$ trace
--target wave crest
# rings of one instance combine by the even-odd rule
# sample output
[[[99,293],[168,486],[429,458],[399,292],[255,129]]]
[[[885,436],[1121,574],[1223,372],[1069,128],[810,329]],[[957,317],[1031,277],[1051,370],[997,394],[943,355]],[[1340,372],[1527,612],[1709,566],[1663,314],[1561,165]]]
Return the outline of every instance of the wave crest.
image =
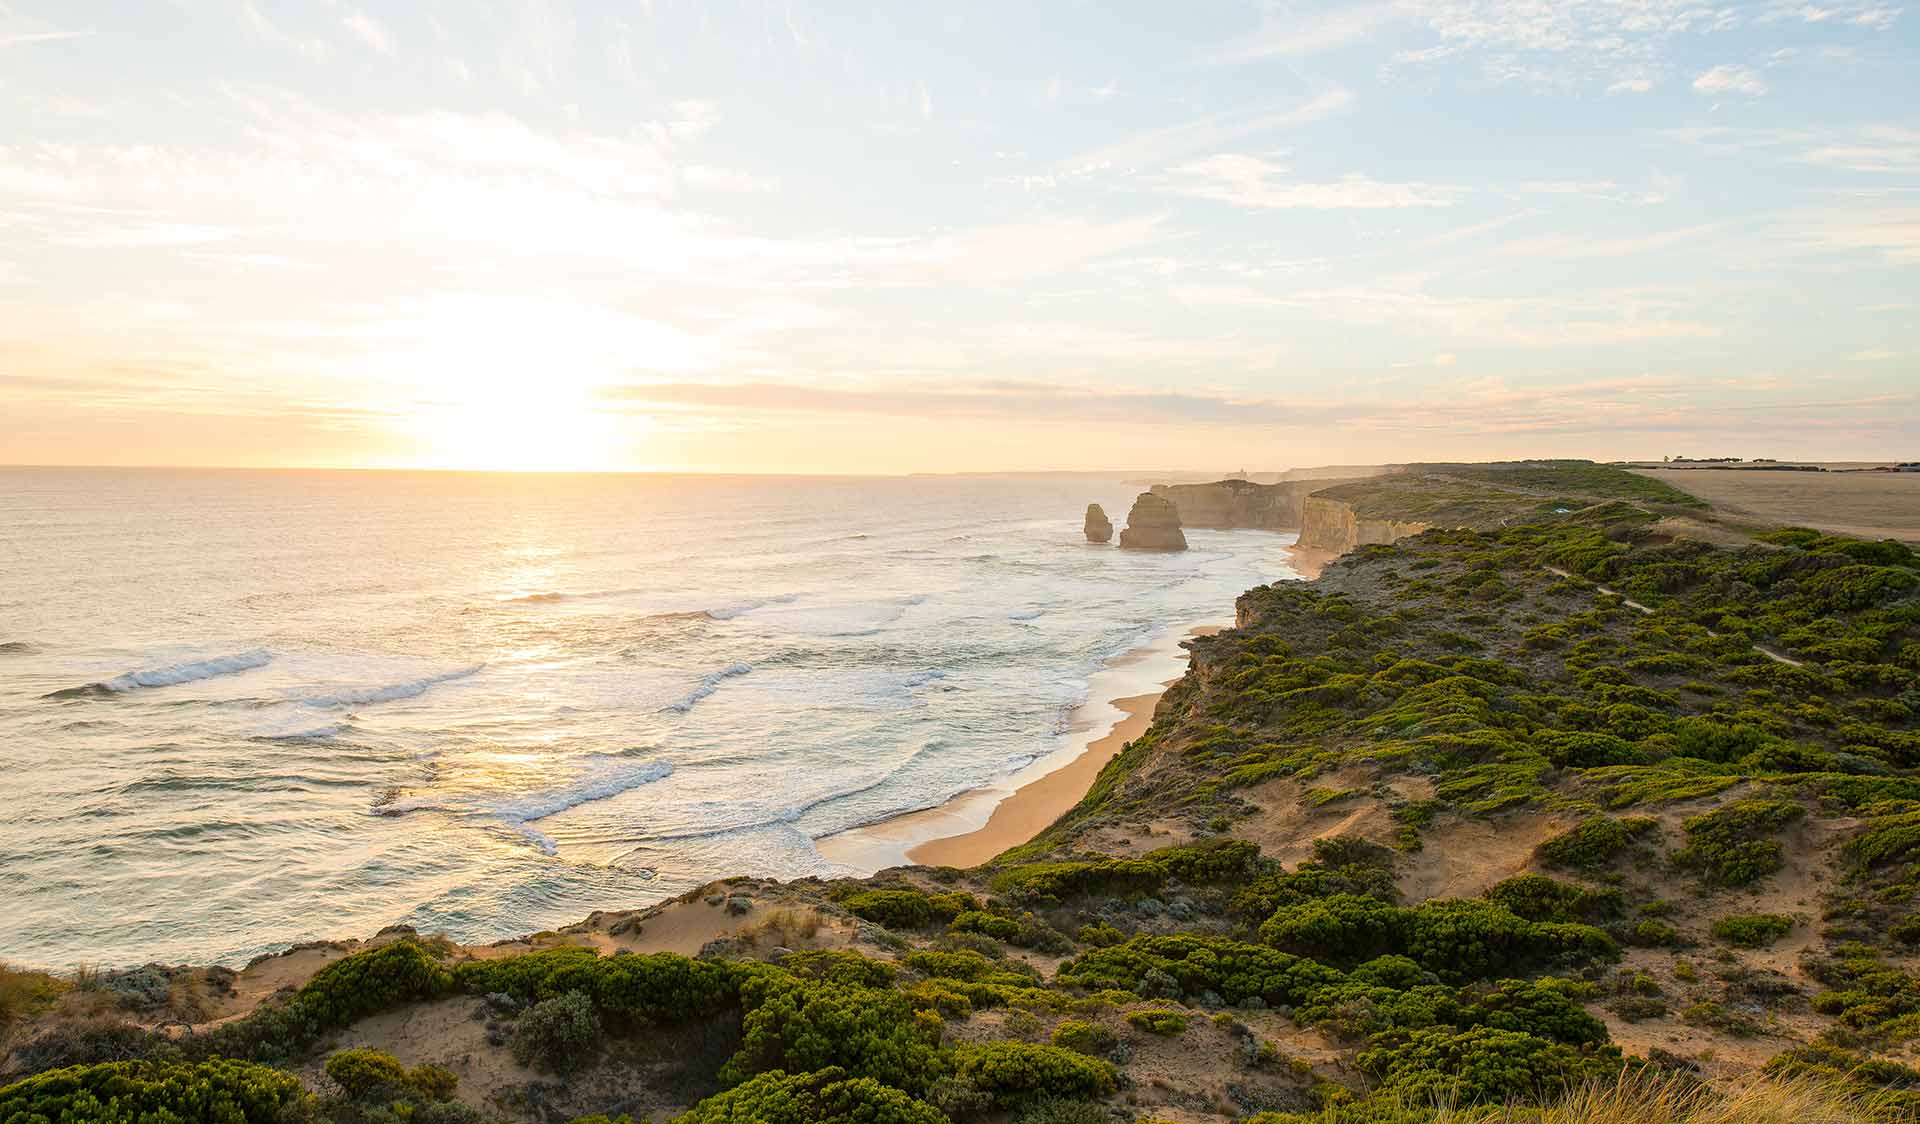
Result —
[[[51,692],[44,698],[68,698],[112,696],[144,688],[172,686],[247,671],[264,666],[272,660],[272,655],[263,648],[246,652],[127,672],[108,680]]]
[[[713,694],[724,680],[749,673],[753,669],[748,664],[736,662],[723,669],[704,676],[696,687],[685,697],[679,701],[661,708],[662,713],[687,713],[701,700]]]
[[[363,705],[393,701],[417,696],[440,684],[472,676],[484,668],[485,663],[477,663],[463,668],[410,680],[381,685],[347,689],[325,694],[302,697],[297,700],[308,707],[327,708]]]

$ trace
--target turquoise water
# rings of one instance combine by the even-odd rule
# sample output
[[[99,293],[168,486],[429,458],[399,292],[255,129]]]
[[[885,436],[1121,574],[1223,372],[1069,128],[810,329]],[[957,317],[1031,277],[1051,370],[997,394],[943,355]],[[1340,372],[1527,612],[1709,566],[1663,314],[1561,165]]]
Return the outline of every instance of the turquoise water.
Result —
[[[1121,521],[1135,487],[1114,476],[857,479],[0,469],[0,768],[10,780],[0,822],[0,958],[44,966],[242,959],[304,939],[369,933],[396,921],[470,940],[500,938],[672,895],[723,873],[799,876],[844,871],[819,855],[816,839],[974,789],[1055,750],[1105,662],[1176,625],[1230,619],[1233,597],[1251,585],[1289,576],[1282,535],[1190,530],[1190,552],[1147,555],[1085,545],[1079,519],[1090,500]]]

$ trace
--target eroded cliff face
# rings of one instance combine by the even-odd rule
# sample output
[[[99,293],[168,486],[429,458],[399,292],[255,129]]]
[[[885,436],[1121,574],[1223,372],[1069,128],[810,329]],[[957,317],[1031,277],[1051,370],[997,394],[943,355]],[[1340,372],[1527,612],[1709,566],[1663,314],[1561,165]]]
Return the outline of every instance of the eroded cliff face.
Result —
[[[1215,529],[1293,530],[1302,526],[1305,498],[1314,491],[1346,480],[1312,479],[1260,485],[1236,478],[1204,484],[1153,485],[1151,492],[1172,502],[1177,508],[1182,526]]]
[[[1315,495],[1305,497],[1298,547],[1305,550],[1342,554],[1363,545],[1386,544],[1423,532],[1431,527],[1429,523],[1400,521],[1359,516],[1346,501]]]
[[[1181,519],[1177,508],[1165,498],[1151,493],[1143,493],[1138,496],[1129,513],[1127,526],[1120,533],[1119,544],[1122,548],[1148,550],[1186,550],[1188,545],[1182,531]]]
[[[1111,540],[1114,527],[1099,503],[1089,503],[1083,525],[1083,533],[1090,543],[1104,544]]]

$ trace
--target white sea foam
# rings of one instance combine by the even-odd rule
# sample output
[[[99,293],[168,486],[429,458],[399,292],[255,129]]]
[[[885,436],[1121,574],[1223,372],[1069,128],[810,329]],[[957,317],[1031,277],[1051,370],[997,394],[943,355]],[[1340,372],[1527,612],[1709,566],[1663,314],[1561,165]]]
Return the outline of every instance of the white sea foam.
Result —
[[[595,755],[592,764],[570,783],[559,788],[529,793],[494,802],[484,811],[509,823],[549,855],[555,853],[556,845],[553,839],[530,825],[534,822],[584,804],[606,799],[668,777],[674,772],[671,762],[655,761],[635,766],[631,759],[617,755]]]
[[[295,715],[276,720],[265,721],[249,736],[262,740],[323,740],[341,736],[351,728],[350,723],[343,721],[331,721],[315,723],[310,719]]]
[[[748,664],[736,662],[723,669],[704,676],[696,687],[684,698],[661,708],[662,712],[687,713],[701,700],[713,694],[724,680],[750,673],[752,669]]]
[[[420,695],[438,685],[472,676],[484,668],[484,664],[477,663],[463,668],[403,681],[335,690],[320,694],[299,696],[296,700],[307,706],[318,708],[328,708],[367,705],[404,699]]]
[[[250,651],[126,672],[109,680],[54,692],[49,697],[63,698],[94,694],[120,694],[144,688],[154,688],[178,685],[260,668],[272,661],[272,654],[262,648]]]

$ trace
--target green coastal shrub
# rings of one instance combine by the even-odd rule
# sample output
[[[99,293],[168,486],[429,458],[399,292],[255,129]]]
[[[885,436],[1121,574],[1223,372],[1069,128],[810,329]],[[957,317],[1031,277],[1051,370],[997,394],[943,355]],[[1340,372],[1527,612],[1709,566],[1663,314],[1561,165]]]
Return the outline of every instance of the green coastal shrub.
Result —
[[[1020,934],[1020,924],[1012,918],[976,910],[964,912],[956,916],[948,927],[950,932],[974,932],[1002,941],[1011,942]]]
[[[1024,1108],[1013,1117],[1011,1124],[1110,1124],[1113,1118],[1106,1105],[1094,1101],[1063,1098],[1047,1098],[1033,1103]]]
[[[960,1045],[952,1053],[955,1075],[987,1095],[998,1110],[1016,1109],[1048,1096],[1084,1099],[1102,1096],[1115,1089],[1117,1078],[1113,1065],[1058,1046],[999,1041]]]
[[[995,874],[990,883],[994,892],[1016,900],[1034,902],[1057,902],[1084,895],[1131,896],[1156,892],[1170,879],[1197,885],[1213,884],[1252,877],[1258,860],[1259,846],[1251,841],[1224,837],[1193,844],[1161,848],[1133,858],[1112,858],[1093,861],[1051,861],[1017,865]]]
[[[1657,821],[1640,817],[1618,818],[1595,816],[1581,821],[1572,828],[1543,842],[1535,851],[1536,858],[1544,865],[1554,868],[1593,871],[1603,870],[1634,846],[1635,842],[1657,829]]]
[[[1483,893],[1486,899],[1529,921],[1542,922],[1601,922],[1619,917],[1624,910],[1623,896],[1618,889],[1591,887],[1562,882],[1537,874],[1522,874],[1496,884]]]
[[[454,977],[421,943],[405,938],[377,948],[350,955],[323,967],[297,992],[291,1003],[320,1026],[331,1030],[403,1003],[439,998],[453,990]]]
[[[962,893],[930,894],[914,889],[883,889],[856,893],[842,900],[841,904],[857,916],[892,929],[914,930],[951,922],[961,913],[978,911],[978,902],[970,895]]]
[[[1616,957],[1618,947],[1604,932],[1581,923],[1530,920],[1493,901],[1466,899],[1434,899],[1408,910],[1373,899],[1346,894],[1277,910],[1260,929],[1263,940],[1292,953],[1323,962],[1347,965],[1392,951],[1402,953],[1426,969],[1453,979],[1486,978],[1534,967]],[[1506,885],[1507,896],[1549,918],[1618,911],[1618,899],[1603,892],[1563,886],[1548,879],[1524,876]]]
[[[205,1034],[183,1036],[176,1047],[191,1059],[225,1057],[278,1064],[305,1056],[325,1033],[398,1005],[442,997],[454,990],[455,978],[428,949],[413,939],[404,939],[352,954],[323,967],[285,1003],[264,1005],[243,1018],[226,1023]]]
[[[516,1021],[512,1049],[515,1059],[522,1064],[559,1074],[568,1073],[584,1065],[600,1044],[602,1028],[593,1003],[586,992],[575,990],[541,1000],[524,1011]]]
[[[1435,1027],[1377,1036],[1372,1047],[1358,1055],[1359,1067],[1381,1079],[1385,1091],[1413,1102],[1440,1104],[1537,1098],[1587,1079],[1617,1071],[1621,1063],[1618,1048],[1606,1046],[1590,1054],[1522,1032],[1481,1025],[1464,1031]]]
[[[1300,1003],[1313,989],[1342,979],[1339,971],[1310,959],[1263,946],[1219,938],[1183,934],[1170,936],[1140,935],[1118,946],[1091,950],[1061,965],[1056,982],[1093,991],[1114,990],[1139,994],[1143,982],[1152,971],[1163,974],[1182,995],[1213,991],[1231,1004],[1257,997],[1274,1006]]]
[[[1697,870],[1705,880],[1713,884],[1732,887],[1746,886],[1780,869],[1784,865],[1782,845],[1768,836],[1805,815],[1805,809],[1797,803],[1775,800],[1751,799],[1736,801],[1720,809],[1689,818],[1682,823],[1690,842],[1672,855],[1676,864]]]
[[[1114,1032],[1102,1025],[1086,1021],[1069,1019],[1062,1022],[1055,1028],[1051,1040],[1053,1045],[1091,1056],[1103,1056],[1113,1049],[1118,1040]]]
[[[908,998],[897,991],[798,981],[786,973],[763,971],[746,975],[739,990],[744,1011],[742,1044],[721,1070],[721,1082],[731,1084],[765,1071],[809,1072],[836,1067],[916,1094],[943,1074],[943,1062],[936,1048],[939,1019],[930,1027],[918,1020]]]
[[[692,1110],[674,1119],[677,1124],[949,1124],[947,1116],[935,1107],[868,1077],[850,1077],[844,1069],[830,1067],[811,1072],[791,1074],[779,1070],[763,1073],[699,1103]]]
[[[355,1100],[406,1098],[415,1096],[429,1101],[444,1100],[451,1097],[457,1085],[457,1076],[441,1066],[425,1065],[409,1069],[391,1055],[377,1050],[358,1048],[338,1052],[328,1058],[323,1068],[327,1076],[334,1081],[348,1098]]]
[[[1127,1023],[1137,1029],[1159,1035],[1176,1035],[1184,1033],[1189,1023],[1189,1016],[1183,1012],[1161,1008],[1135,1010],[1126,1015]]]
[[[1376,898],[1350,894],[1338,894],[1278,909],[1260,927],[1261,940],[1285,951],[1332,963],[1357,963],[1379,955],[1393,948],[1404,911]]]
[[[1728,915],[1715,920],[1710,928],[1713,936],[1729,944],[1745,948],[1758,948],[1771,944],[1791,931],[1795,924],[1792,918],[1775,914],[1755,914],[1751,915]]]
[[[170,1064],[135,1061],[66,1068],[39,1074],[0,1089],[0,1120],[10,1124],[287,1124],[307,1119],[309,1098],[295,1076],[254,1063],[224,1059]]]
[[[670,953],[601,957],[593,949],[570,947],[538,951],[504,959],[468,962],[455,968],[455,981],[467,992],[477,994],[505,993],[525,1002],[538,1002],[576,991],[586,994],[602,1013],[644,1023],[670,1024],[708,1016],[737,1004],[740,979],[750,969],[729,962],[698,960]],[[799,959],[812,954],[795,954],[801,965],[815,962]],[[875,963],[858,957],[863,967]]]

